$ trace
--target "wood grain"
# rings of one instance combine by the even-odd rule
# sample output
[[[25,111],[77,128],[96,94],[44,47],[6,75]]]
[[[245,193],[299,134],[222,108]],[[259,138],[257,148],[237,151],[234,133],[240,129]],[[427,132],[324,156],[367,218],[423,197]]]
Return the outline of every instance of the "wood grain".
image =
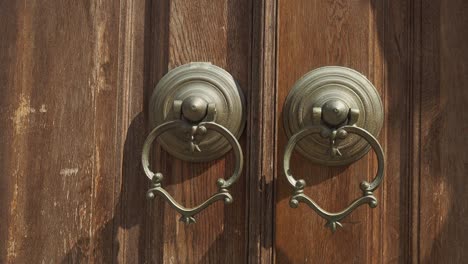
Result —
[[[152,28],[156,29],[152,38],[152,47],[158,45],[158,49],[153,51],[151,56],[148,86],[153,87],[167,70],[193,61],[208,61],[227,70],[234,76],[246,96],[250,94],[251,45],[251,4],[246,1],[162,1],[157,4],[164,9],[153,7]],[[244,263],[247,257],[247,212],[246,208],[248,195],[246,184],[248,174],[244,173],[231,189],[234,199],[232,204],[215,203],[198,215],[196,224],[188,226],[178,221],[179,216],[166,202],[158,198],[152,202],[153,207],[149,216],[152,227],[149,244],[152,250],[150,261],[157,263]],[[156,151],[155,165],[165,174],[164,186],[179,201],[188,206],[192,206],[201,203],[216,191],[215,183],[218,178],[231,176],[235,160],[231,152],[219,160],[201,163],[193,163],[183,162],[174,158],[162,151]],[[247,157],[245,132],[241,139],[241,143]],[[248,118],[252,117],[249,111]]]
[[[463,105],[468,99],[465,87],[468,80],[466,62],[468,54],[464,45],[468,37],[466,13],[468,6],[465,1],[413,1],[368,1],[340,1],[280,2],[279,9],[278,111],[295,79],[313,68],[325,65],[343,65],[357,69],[366,75],[381,92],[385,107],[386,119],[380,138],[386,153],[386,174],[384,183],[379,192],[380,206],[371,212],[361,209],[351,215],[343,230],[338,231],[333,237],[325,232],[317,217],[306,208],[291,211],[287,205],[286,181],[278,180],[277,231],[276,242],[278,263],[317,263],[324,259],[332,263],[376,263],[380,262],[427,263],[462,263],[466,257],[467,234],[466,193],[467,184],[466,173],[467,156],[463,148],[466,144],[467,116]],[[367,158],[343,170],[306,165],[307,161],[298,155],[299,162],[295,166],[297,174],[304,175],[313,185],[306,190],[326,208],[336,209],[343,206],[353,192],[351,179],[356,175],[368,175],[375,167],[375,163]],[[284,133],[280,129],[278,146],[280,158],[285,141]]]
[[[326,222],[304,205],[292,210],[287,203],[292,191],[282,173],[277,174],[276,254],[278,263],[329,263],[355,263],[404,262],[408,260],[409,228],[412,220],[409,211],[411,171],[409,165],[413,124],[411,117],[413,89],[410,85],[412,78],[411,36],[415,26],[409,22],[410,1],[279,1],[278,70],[278,113],[282,112],[282,105],[290,89],[296,80],[309,71],[321,66],[338,65],[353,68],[367,76],[380,92],[386,114],[384,127],[379,137],[386,153],[386,169],[384,182],[376,194],[380,204],[376,209],[359,208],[343,221],[344,227],[333,235],[323,226]],[[358,185],[360,180],[370,178],[376,169],[375,154],[369,154],[359,161],[347,167],[330,168],[312,164],[299,154],[294,154],[292,168],[298,179],[302,177],[309,183],[305,191],[327,210],[335,211],[343,209],[351,201],[360,195]],[[278,161],[282,161],[283,151],[287,140],[282,128],[282,117],[278,117]],[[277,163],[277,171],[283,170],[281,164]]]
[[[15,263],[42,262],[155,262],[216,262],[223,258],[228,262],[237,263],[246,259],[246,214],[245,175],[234,188],[235,203],[228,207],[218,204],[200,216],[198,226],[186,227],[178,222],[175,213],[160,200],[150,203],[143,198],[149,183],[140,169],[140,154],[142,143],[147,132],[145,106],[153,87],[167,69],[192,61],[209,61],[227,69],[234,75],[246,93],[249,86],[250,52],[250,19],[245,19],[244,14],[251,14],[249,3],[225,1],[213,5],[208,1],[193,4],[181,1],[160,1],[156,3],[141,1],[102,1],[98,3],[69,4],[49,2],[36,4],[2,3],[2,14],[8,12],[4,25],[6,41],[2,41],[2,83],[6,92],[2,102],[2,171],[9,177],[2,177],[2,223],[0,234],[1,262]],[[230,175],[234,161],[232,155],[225,159],[205,164],[193,164],[181,163],[162,153],[162,169],[168,174],[168,189],[189,206],[198,203],[214,191],[216,178]]]
[[[381,262],[397,262],[409,263],[411,259],[410,245],[412,237],[411,228],[417,221],[411,213],[412,206],[418,206],[411,195],[414,178],[417,178],[417,171],[418,165],[413,163],[413,156],[417,156],[418,150],[413,142],[417,137],[419,120],[415,111],[418,107],[420,85],[418,79],[416,59],[414,51],[419,49],[417,38],[418,31],[420,30],[414,1],[385,1],[382,6],[381,13],[377,14],[378,22],[382,27],[378,33],[380,44],[384,51],[383,58],[383,73],[385,92],[383,99],[386,106],[385,130],[382,136],[385,143],[386,160],[385,183],[381,188],[384,193],[378,210],[381,217],[376,219],[383,226],[379,244],[374,246],[370,252],[374,251],[381,252]],[[417,184],[414,188],[420,188]]]
[[[141,148],[147,132],[147,99],[156,83],[168,69],[192,61],[209,61],[231,71],[247,95],[250,81],[251,5],[245,1],[193,2],[177,1],[109,1],[74,3],[43,1],[26,5],[13,2],[1,3],[2,27],[6,40],[1,42],[2,89],[5,93],[1,103],[1,160],[3,172],[0,200],[2,207],[0,237],[0,262],[15,263],[56,262],[129,263],[180,263],[209,262],[240,263],[247,258],[246,212],[247,198],[245,174],[233,189],[235,203],[226,207],[220,203],[200,214],[197,225],[187,227],[180,223],[174,211],[159,199],[151,203],[145,200],[148,181],[140,169]],[[215,191],[215,181],[218,177],[229,176],[234,163],[233,156],[203,164],[192,164],[176,161],[161,151],[160,168],[166,175],[168,190],[186,205],[199,203]]]
[[[421,95],[421,134],[420,209],[419,222],[420,220],[419,260],[423,263],[459,263],[466,262],[468,255],[466,249],[468,245],[468,195],[466,191],[468,187],[467,172],[468,156],[465,149],[468,141],[466,133],[468,129],[468,116],[465,110],[468,99],[468,69],[467,65],[468,53],[465,43],[468,39],[467,17],[468,3],[464,1],[444,1],[422,2],[422,23],[421,86],[423,87]]]
[[[1,121],[2,127],[1,146],[3,181],[6,189],[0,201],[6,211],[2,213],[1,247],[0,263],[29,263],[92,262],[111,258],[113,249],[112,242],[112,228],[102,229],[112,217],[115,200],[114,189],[120,166],[120,149],[119,140],[122,135],[117,124],[120,92],[118,84],[118,48],[114,46],[119,36],[118,23],[120,8],[115,1],[87,2],[34,1],[26,3],[14,2],[3,2],[1,7],[3,31],[9,38],[1,44],[6,45],[0,52],[7,60],[1,60],[2,83],[6,96],[1,104],[2,111]]]
[[[0,3],[0,90],[0,169],[0,263],[411,263],[462,263],[468,256],[465,249],[468,245],[466,177],[468,158],[465,150],[468,118],[464,106],[468,100],[468,53],[465,46],[468,36],[468,4],[462,0],[445,1],[305,0],[220,1],[142,0],[64,2],[65,1],[4,1]],[[343,221],[344,227],[332,235],[319,217],[304,205],[294,210],[287,204],[292,191],[282,173],[282,160],[286,139],[282,126],[282,105],[293,83],[308,71],[324,65],[340,65],[354,68],[367,76],[380,91],[386,112],[384,127],[379,137],[386,154],[385,181],[377,192],[379,205],[376,209],[360,208]],[[245,172],[233,187],[234,204],[218,203],[199,214],[195,225],[187,226],[178,222],[178,214],[160,198],[148,202],[144,196],[149,184],[140,167],[141,148],[148,131],[147,100],[157,82],[168,70],[191,61],[209,61],[228,70],[238,81],[247,99],[248,122],[241,142],[246,158]],[[340,210],[359,194],[358,181],[372,176],[376,167],[375,155],[371,154],[349,167],[331,168],[314,165],[296,153],[292,165],[293,172],[308,181],[306,192],[328,210]],[[182,203],[189,206],[200,203],[215,191],[216,178],[230,176],[234,162],[232,154],[212,162],[193,164],[176,160],[159,148],[154,149],[153,166],[165,174],[164,186]]]
[[[247,129],[249,139],[247,147],[249,152],[248,166],[249,178],[247,187],[249,191],[248,220],[248,263],[273,263],[274,257],[274,211],[275,205],[274,190],[275,174],[276,130],[276,66],[276,0],[254,1],[253,10],[252,69],[251,75],[252,85],[249,97],[249,104],[251,116]]]

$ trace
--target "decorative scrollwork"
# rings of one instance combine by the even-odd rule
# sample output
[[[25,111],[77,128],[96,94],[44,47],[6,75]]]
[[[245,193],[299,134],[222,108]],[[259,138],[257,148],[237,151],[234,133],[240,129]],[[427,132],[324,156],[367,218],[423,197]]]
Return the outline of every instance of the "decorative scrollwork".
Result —
[[[179,220],[188,224],[196,222],[194,216],[201,211],[213,203],[219,200],[224,200],[225,204],[230,204],[234,200],[228,189],[240,176],[243,166],[243,155],[241,147],[235,136],[227,129],[220,125],[214,122],[202,122],[197,125],[195,130],[199,129],[204,130],[211,129],[223,135],[229,142],[233,148],[236,160],[235,169],[231,177],[227,180],[220,178],[217,180],[218,192],[213,195],[201,204],[193,208],[187,208],[178,203],[162,186],[163,174],[161,173],[154,173],[149,167],[149,153],[154,140],[164,133],[171,129],[186,125],[186,121],[180,120],[174,120],[162,124],[151,131],[146,140],[143,147],[142,158],[142,163],[145,174],[151,181],[151,187],[147,193],[147,197],[150,199],[154,198],[156,194],[163,196],[170,205],[183,216]]]
[[[355,209],[363,204],[367,204],[372,208],[377,207],[377,200],[373,192],[383,180],[384,172],[384,154],[382,148],[376,138],[366,130],[355,126],[347,125],[335,129],[331,129],[322,125],[312,125],[301,130],[290,138],[285,150],[284,159],[284,172],[289,182],[295,190],[290,201],[290,206],[296,209],[301,201],[306,204],[323,218],[327,220],[326,227],[330,228],[334,234],[338,226],[342,227],[340,221],[348,215]],[[360,136],[368,142],[374,150],[377,156],[378,168],[375,176],[372,182],[362,181],[360,187],[363,193],[362,197],[355,200],[344,210],[336,213],[332,213],[325,210],[318,205],[308,196],[304,192],[306,183],[303,179],[295,180],[290,169],[290,159],[293,151],[297,143],[306,136],[313,134],[320,134],[322,137],[331,139],[333,149],[335,148],[334,143],[335,139],[345,139],[349,132]],[[339,148],[335,153],[339,153]]]

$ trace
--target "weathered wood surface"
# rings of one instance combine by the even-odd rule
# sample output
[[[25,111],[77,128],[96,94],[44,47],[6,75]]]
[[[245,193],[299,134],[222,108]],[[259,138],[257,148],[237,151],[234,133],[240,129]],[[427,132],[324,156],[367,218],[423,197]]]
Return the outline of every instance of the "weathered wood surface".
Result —
[[[316,0],[208,1],[159,0],[161,1],[52,1],[4,1],[0,3],[0,169],[0,263],[351,263],[462,263],[467,257],[468,225],[466,165],[468,160],[465,150],[468,118],[463,106],[467,103],[468,67],[466,1]],[[385,123],[379,139],[385,150],[387,162],[385,181],[376,193],[380,202],[376,209],[361,207],[344,221],[344,228],[332,235],[319,217],[303,205],[292,210],[287,203],[292,191],[282,173],[282,157],[286,139],[282,125],[282,105],[293,83],[306,72],[324,65],[340,65],[353,68],[365,74],[379,90],[385,107]],[[238,81],[247,99],[248,123],[241,140],[246,160],[245,172],[232,189],[235,201],[230,205],[218,203],[198,215],[196,225],[186,226],[178,221],[178,215],[160,197],[150,202],[145,199],[148,182],[140,167],[141,146],[149,129],[147,121],[147,101],[156,83],[169,69],[193,61],[209,61],[228,70]],[[377,165],[373,153],[347,168],[318,167],[296,153],[291,168],[310,183],[306,191],[326,209],[338,211],[359,195],[358,182],[365,177],[371,178]],[[200,203],[216,190],[215,181],[220,175],[229,176],[234,162],[232,153],[217,161],[195,164],[178,161],[156,147],[153,165],[166,174],[164,185],[177,199],[190,206]]]
[[[142,184],[140,170],[128,170],[133,164],[126,164],[130,155],[137,162],[138,145],[128,147],[127,129],[131,122],[139,122],[139,130],[144,130],[142,115],[144,82],[143,74],[144,64],[145,3],[141,1],[133,2],[102,1],[98,2],[36,1],[23,2],[5,1],[0,4],[2,36],[0,54],[0,67],[2,91],[0,125],[0,160],[2,169],[0,203],[2,210],[0,217],[0,263],[48,263],[91,262],[100,263],[126,259],[125,244],[135,236],[140,237],[141,216],[134,218],[127,217],[120,208],[130,200],[126,195],[131,185],[139,188],[131,190],[139,196],[146,184]],[[144,209],[144,198],[128,206],[132,211]],[[127,177],[135,180],[129,186],[122,187]]]
[[[149,203],[145,198],[148,182],[140,167],[141,146],[148,130],[146,107],[150,93],[157,82],[168,69],[193,61],[209,61],[232,72],[247,96],[250,90],[252,5],[246,1],[162,1],[87,1],[83,2],[43,1],[22,2],[6,1],[0,3],[1,27],[0,71],[2,96],[0,100],[0,161],[3,175],[0,179],[0,263],[57,263],[82,262],[107,263],[111,262],[128,263],[242,263],[247,257],[247,197],[245,173],[233,188],[235,202],[228,206],[218,203],[200,214],[196,225],[188,226],[178,222],[178,215],[159,198]],[[234,164],[233,155],[210,163],[192,164],[178,161],[162,152],[157,152],[160,170],[165,173],[165,185],[176,198],[188,205],[199,203],[215,191],[215,179],[230,174]],[[247,146],[244,135],[241,146]]]

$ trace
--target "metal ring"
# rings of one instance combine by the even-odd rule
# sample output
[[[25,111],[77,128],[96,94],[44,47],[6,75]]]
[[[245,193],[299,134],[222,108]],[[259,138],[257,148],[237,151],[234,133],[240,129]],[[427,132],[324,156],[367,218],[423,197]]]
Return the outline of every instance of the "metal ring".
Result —
[[[235,169],[231,177],[226,180],[222,178],[217,179],[218,192],[199,205],[193,208],[187,208],[178,203],[161,185],[163,177],[162,173],[154,173],[149,167],[149,153],[155,139],[165,132],[169,130],[186,124],[186,121],[180,120],[174,120],[162,124],[153,129],[147,137],[143,146],[142,157],[142,163],[145,174],[152,181],[152,186],[147,193],[147,197],[150,199],[154,198],[155,193],[162,195],[175,210],[179,212],[182,216],[180,220],[186,223],[195,223],[194,215],[200,212],[214,202],[223,199],[226,204],[232,203],[233,199],[227,188],[229,187],[239,178],[243,168],[243,155],[241,147],[235,136],[226,128],[214,122],[202,122],[198,124],[198,127],[204,127],[207,129],[211,129],[223,135],[229,142],[233,148],[236,160]]]
[[[363,192],[363,196],[355,200],[345,209],[337,213],[331,213],[323,209],[319,206],[309,197],[304,192],[304,188],[306,184],[303,179],[296,180],[293,176],[290,170],[290,159],[293,151],[297,143],[306,136],[313,134],[321,134],[330,130],[327,127],[315,125],[303,129],[290,138],[286,147],[285,151],[283,164],[284,172],[289,182],[294,187],[294,194],[290,200],[290,206],[296,209],[301,201],[305,203],[322,217],[327,220],[326,226],[331,228],[332,232],[336,231],[337,226],[342,226],[339,221],[346,217],[348,215],[356,208],[363,204],[369,204],[370,208],[375,208],[377,205],[377,200],[373,194],[373,192],[379,185],[382,182],[384,174],[384,155],[383,150],[376,138],[366,130],[355,126],[344,126],[337,129],[337,133],[343,131],[359,135],[367,141],[374,150],[377,156],[378,168],[375,176],[371,183],[365,181],[361,182],[360,187]]]

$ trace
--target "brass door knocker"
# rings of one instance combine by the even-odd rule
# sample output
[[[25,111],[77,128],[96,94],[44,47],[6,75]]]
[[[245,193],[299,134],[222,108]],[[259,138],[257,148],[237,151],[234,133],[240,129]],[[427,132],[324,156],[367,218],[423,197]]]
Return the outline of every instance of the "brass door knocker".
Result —
[[[363,75],[351,69],[333,66],[320,68],[308,73],[295,84],[286,100],[284,110],[284,124],[289,140],[285,150],[283,163],[284,173],[293,188],[293,195],[290,200],[290,207],[297,208],[300,202],[304,202],[318,214],[326,220],[326,226],[335,232],[338,226],[342,226],[340,221],[362,204],[367,204],[372,208],[377,207],[377,200],[373,193],[383,180],[384,172],[384,152],[376,138],[382,126],[383,120],[383,109],[381,100],[375,88]],[[333,214],[323,209],[304,193],[306,182],[302,179],[296,180],[290,168],[290,161],[292,153],[296,145],[302,154],[316,163],[330,166],[345,165],[360,159],[372,147],[377,156],[378,166],[375,178],[371,182],[361,181],[360,188],[363,193],[361,197],[355,200],[344,210]]]
[[[209,63],[196,62],[184,65],[169,71],[160,81],[154,90],[150,103],[150,122],[155,127],[146,138],[143,148],[142,157],[142,164],[146,175],[151,181],[152,185],[146,196],[151,199],[157,194],[161,195],[172,207],[182,215],[180,221],[187,223],[195,223],[195,215],[216,201],[223,200],[227,204],[232,203],[233,198],[228,189],[240,176],[243,168],[243,155],[241,147],[237,139],[243,130],[245,122],[244,101],[242,93],[231,75],[224,70]],[[195,162],[208,161],[221,157],[232,148],[236,159],[235,168],[231,177],[226,180],[222,178],[217,180],[218,192],[213,195],[201,204],[193,208],[187,208],[178,203],[162,186],[163,174],[159,172],[155,173],[149,168],[149,156],[151,148],[156,138],[163,148],[173,155],[181,159]]]

